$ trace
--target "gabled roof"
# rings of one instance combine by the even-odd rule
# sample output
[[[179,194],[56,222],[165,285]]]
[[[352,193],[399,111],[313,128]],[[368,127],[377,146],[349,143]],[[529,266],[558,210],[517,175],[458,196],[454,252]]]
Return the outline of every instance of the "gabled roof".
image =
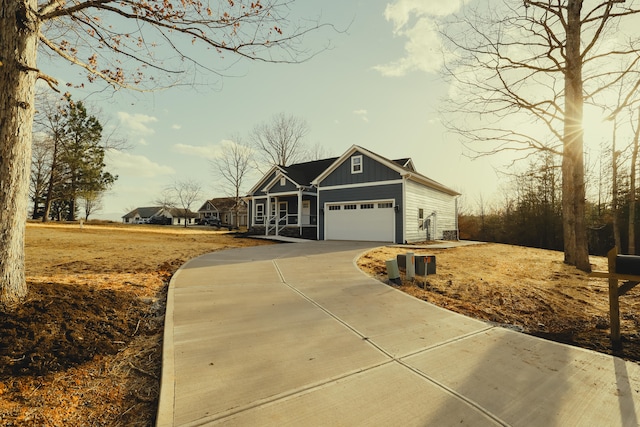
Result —
[[[349,149],[311,182],[313,185],[317,185],[323,180],[340,165],[355,152],[360,152],[394,170],[398,172],[401,176],[429,187],[454,196],[461,194],[456,191],[445,186],[415,171],[411,159],[400,159],[407,160],[404,164],[408,166],[401,166],[398,162],[390,160],[386,158],[357,145],[354,145]]]
[[[401,159],[397,159],[392,161],[398,164],[404,168],[406,168],[412,171],[416,171],[415,167],[411,158],[405,158]]]
[[[264,186],[268,186],[273,183],[265,181],[276,171],[281,172],[271,181],[276,182],[281,176],[285,176],[291,182],[300,187],[307,187],[311,186],[311,181],[335,161],[337,157],[330,158],[293,164],[288,166],[273,165],[267,172],[249,192],[248,194],[253,194],[259,189]]]
[[[163,208],[161,207],[139,207],[121,217],[124,218],[133,218],[137,215],[142,218],[150,218],[160,213]]]
[[[222,197],[220,198],[213,198],[206,201],[203,205],[198,211],[208,210],[205,208],[207,204],[210,204],[216,209],[220,212],[223,211],[228,211],[233,210],[236,204],[235,198],[231,197]],[[241,209],[246,207],[246,202],[240,198]]]
[[[277,165],[273,165],[263,176],[251,189],[248,193],[250,195],[255,193],[261,186],[265,184],[266,179],[271,176],[272,173],[277,170],[283,171],[282,167]]]

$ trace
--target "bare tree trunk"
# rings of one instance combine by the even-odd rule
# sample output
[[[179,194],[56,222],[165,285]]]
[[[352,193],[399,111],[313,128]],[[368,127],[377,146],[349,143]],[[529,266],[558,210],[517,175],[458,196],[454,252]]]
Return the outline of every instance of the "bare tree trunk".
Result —
[[[638,122],[634,134],[630,172],[629,206],[628,245],[628,254],[635,255],[636,251],[635,242],[635,228],[636,194],[636,185],[637,163],[640,133],[640,108],[638,111]]]
[[[613,122],[612,145],[612,202],[611,206],[614,240],[616,249],[618,253],[621,253],[621,236],[619,220],[618,193],[618,155],[616,151],[617,133],[617,124],[615,118]]]
[[[0,309],[5,310],[20,302],[27,294],[24,267],[24,239],[27,215],[32,129],[34,114],[35,83],[37,78],[36,59],[39,27],[35,14],[37,7],[37,0],[0,0],[0,175],[0,274]]]
[[[582,0],[569,0],[568,8],[566,51],[565,88],[565,123],[564,130],[562,170],[563,174],[563,225],[565,262],[585,271],[591,271],[589,260],[585,216],[585,195],[583,140],[583,95],[582,60],[580,48],[581,25],[580,16],[582,5]]]

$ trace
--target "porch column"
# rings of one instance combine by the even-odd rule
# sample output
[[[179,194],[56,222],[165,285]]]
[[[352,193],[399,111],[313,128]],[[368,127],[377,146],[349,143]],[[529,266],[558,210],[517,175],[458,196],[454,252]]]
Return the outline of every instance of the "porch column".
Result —
[[[279,223],[280,219],[279,204],[279,197],[274,197],[275,216],[276,214],[275,221],[275,235],[279,237]]]
[[[272,214],[271,211],[271,198],[269,194],[270,193],[267,193],[266,204],[266,209],[267,215],[264,221],[265,229],[265,236],[269,235],[268,234],[268,231],[270,219]]]
[[[301,238],[303,236],[302,217],[302,190],[301,188],[298,192],[298,216],[299,234]]]

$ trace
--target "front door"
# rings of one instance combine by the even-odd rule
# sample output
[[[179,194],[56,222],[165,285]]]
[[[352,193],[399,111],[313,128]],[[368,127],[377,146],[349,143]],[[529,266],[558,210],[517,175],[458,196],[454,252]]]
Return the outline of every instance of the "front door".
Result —
[[[305,200],[303,201],[302,202],[302,225],[310,225],[310,216],[311,212],[310,211],[310,202],[309,200]]]

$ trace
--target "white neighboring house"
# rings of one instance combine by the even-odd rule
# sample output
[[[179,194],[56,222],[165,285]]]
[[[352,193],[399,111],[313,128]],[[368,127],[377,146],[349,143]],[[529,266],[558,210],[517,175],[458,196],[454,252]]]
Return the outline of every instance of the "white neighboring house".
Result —
[[[122,217],[123,223],[132,224],[154,224],[175,225],[194,224],[198,214],[191,211],[179,208],[155,207],[140,207],[133,210]]]

